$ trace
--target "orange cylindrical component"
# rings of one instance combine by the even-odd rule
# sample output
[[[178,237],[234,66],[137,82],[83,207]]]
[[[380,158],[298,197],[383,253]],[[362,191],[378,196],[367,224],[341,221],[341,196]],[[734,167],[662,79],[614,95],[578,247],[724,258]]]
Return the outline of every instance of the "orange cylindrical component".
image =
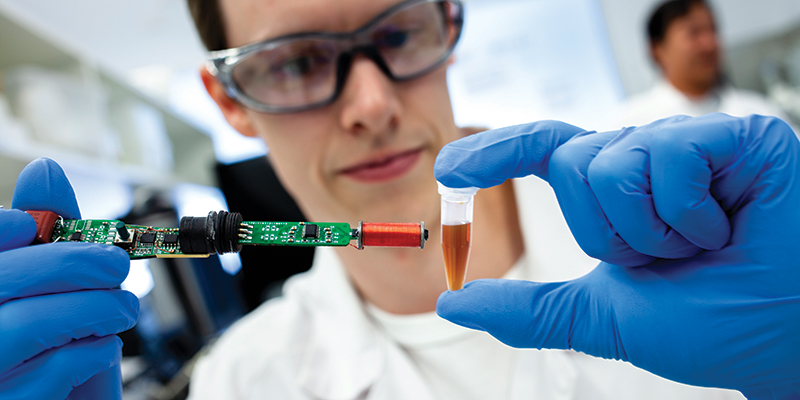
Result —
[[[361,240],[360,244],[364,247],[416,247],[423,248],[426,236],[423,223],[376,223],[360,222]]]

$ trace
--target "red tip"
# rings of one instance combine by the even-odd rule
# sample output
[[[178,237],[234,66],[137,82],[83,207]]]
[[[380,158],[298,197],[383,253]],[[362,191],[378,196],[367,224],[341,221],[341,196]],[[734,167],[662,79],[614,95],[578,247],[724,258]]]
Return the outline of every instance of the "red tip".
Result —
[[[45,243],[49,243],[51,240],[56,221],[59,219],[59,216],[53,212],[49,211],[25,211],[34,218],[37,226],[37,231],[34,244]]]

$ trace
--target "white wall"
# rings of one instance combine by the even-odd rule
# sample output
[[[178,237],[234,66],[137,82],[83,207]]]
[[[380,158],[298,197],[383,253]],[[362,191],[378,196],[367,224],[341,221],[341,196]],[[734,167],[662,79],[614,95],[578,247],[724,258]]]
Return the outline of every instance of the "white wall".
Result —
[[[195,31],[184,0],[139,0],[131,1],[107,0],[0,0],[2,8],[14,13],[14,17],[68,46],[89,61],[96,62],[104,68],[121,76],[125,76],[136,69],[158,65],[165,65],[175,69],[198,66],[204,58],[204,51]]]

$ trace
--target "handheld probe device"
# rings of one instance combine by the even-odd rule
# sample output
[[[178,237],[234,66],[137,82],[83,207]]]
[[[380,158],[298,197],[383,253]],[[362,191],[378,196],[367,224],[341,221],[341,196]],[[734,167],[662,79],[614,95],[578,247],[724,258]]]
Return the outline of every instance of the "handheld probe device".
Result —
[[[428,237],[428,231],[423,223],[368,223],[361,221],[355,230],[348,223],[332,222],[284,222],[244,221],[240,213],[223,211],[212,211],[205,217],[182,217],[178,228],[129,225],[117,220],[64,219],[51,211],[27,211],[36,220],[37,232],[35,243],[76,242],[96,243],[118,246],[127,252],[131,259],[197,257],[207,257],[212,254],[238,252],[246,245],[309,246],[348,246],[355,239],[355,247],[360,250],[366,247],[414,247],[423,248]]]

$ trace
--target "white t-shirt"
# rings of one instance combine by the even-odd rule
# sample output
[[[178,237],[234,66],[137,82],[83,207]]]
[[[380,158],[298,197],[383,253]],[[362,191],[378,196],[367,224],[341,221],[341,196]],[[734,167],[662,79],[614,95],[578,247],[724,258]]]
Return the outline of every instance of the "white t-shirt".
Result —
[[[404,351],[418,369],[437,399],[479,400],[484,399],[507,399],[510,390],[512,373],[518,351],[500,342],[484,332],[464,328],[442,319],[434,312],[411,315],[403,315],[391,314],[367,302],[366,310],[377,326],[382,331]],[[525,259],[520,259],[503,277],[503,279],[523,279],[522,272]]]

